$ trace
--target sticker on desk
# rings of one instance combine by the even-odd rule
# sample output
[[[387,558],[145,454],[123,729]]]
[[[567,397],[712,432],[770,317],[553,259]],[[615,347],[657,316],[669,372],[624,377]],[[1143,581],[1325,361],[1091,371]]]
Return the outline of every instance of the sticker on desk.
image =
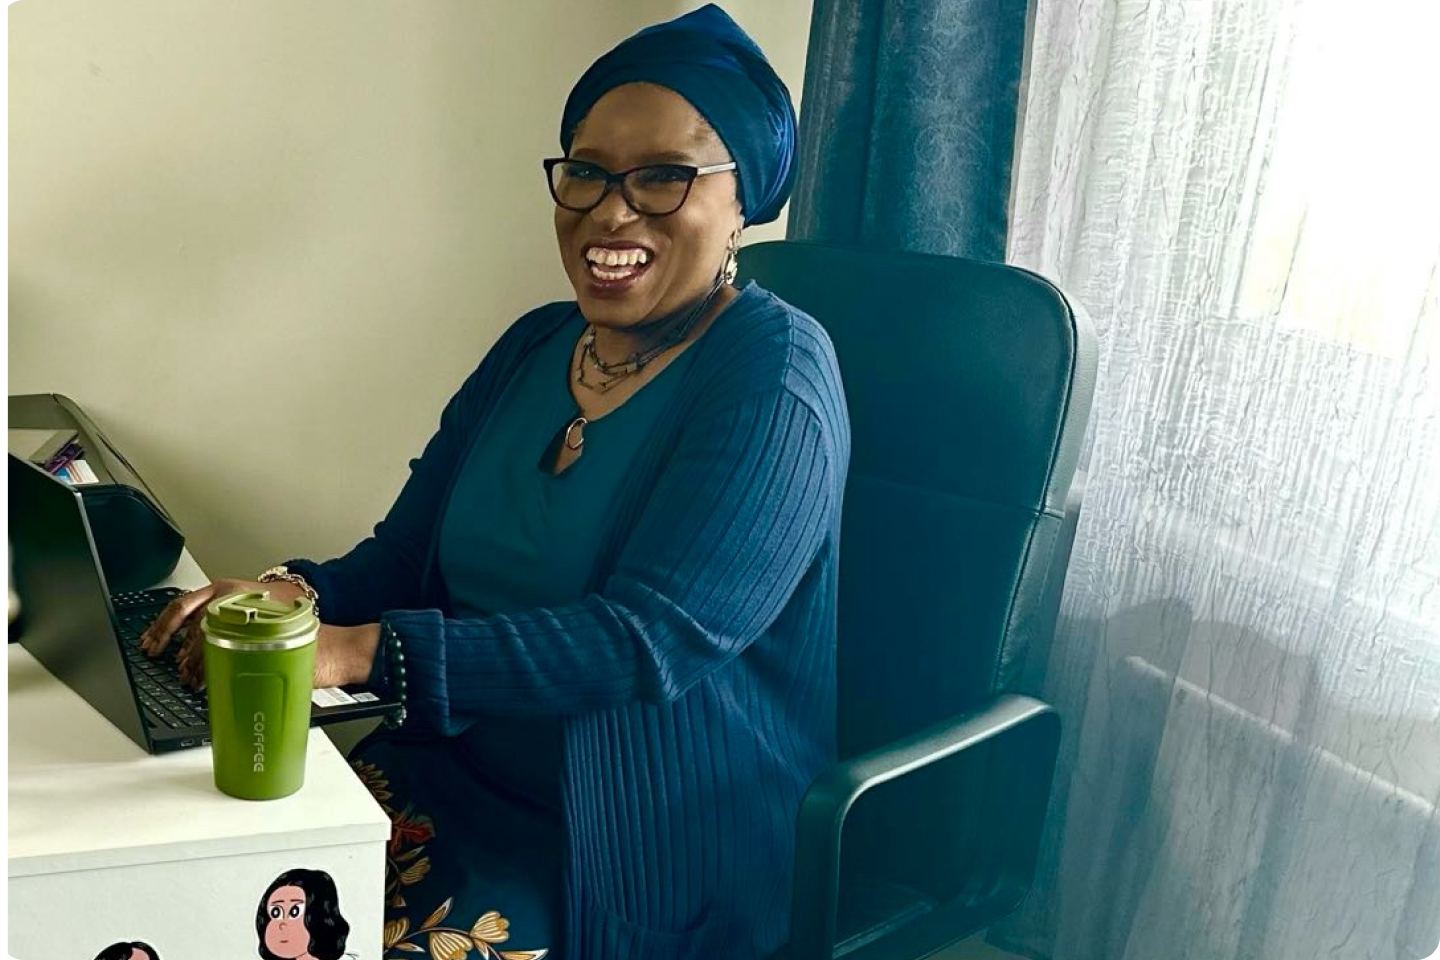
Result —
[[[340,912],[338,890],[331,876],[324,871],[299,868],[284,872],[272,882],[260,900],[255,916],[259,956],[268,960],[296,960],[301,957],[316,960],[339,960],[343,957],[350,926]]]
[[[96,956],[95,960],[161,960],[154,947],[142,941],[130,941],[128,942],[117,942],[106,947]]]
[[[351,705],[357,702],[358,698],[351,695],[339,687],[313,689],[311,697],[313,705],[321,708]]]

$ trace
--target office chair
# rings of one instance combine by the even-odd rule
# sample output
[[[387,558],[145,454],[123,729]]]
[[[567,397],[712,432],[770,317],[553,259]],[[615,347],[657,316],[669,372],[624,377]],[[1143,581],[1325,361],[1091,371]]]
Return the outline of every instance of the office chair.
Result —
[[[853,447],[841,533],[838,661],[840,762],[811,785],[799,815],[790,943],[779,956],[792,960],[918,960],[986,927],[1018,906],[1032,880],[1060,735],[1059,717],[1043,702],[1007,692],[1028,650],[1052,633],[1075,523],[1066,510],[1091,400],[1095,362],[1094,336],[1083,312],[1048,281],[1016,267],[946,257],[783,241],[751,245],[741,252],[741,274],[815,317],[833,339],[850,408]]]

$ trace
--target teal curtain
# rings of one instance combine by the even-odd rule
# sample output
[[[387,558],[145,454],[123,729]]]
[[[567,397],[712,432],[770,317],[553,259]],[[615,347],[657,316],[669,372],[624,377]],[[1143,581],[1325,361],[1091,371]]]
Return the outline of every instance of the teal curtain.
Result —
[[[1006,253],[1007,214],[1025,38],[1027,0],[815,0],[800,121],[800,167],[787,230],[789,237],[1001,261]]]

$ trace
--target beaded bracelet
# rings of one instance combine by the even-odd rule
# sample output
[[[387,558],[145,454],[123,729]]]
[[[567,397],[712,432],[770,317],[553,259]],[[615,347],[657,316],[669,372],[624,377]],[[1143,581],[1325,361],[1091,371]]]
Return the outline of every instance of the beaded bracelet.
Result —
[[[387,728],[394,729],[403,725],[407,716],[406,696],[407,688],[405,657],[399,636],[388,622],[382,622],[382,641],[391,691],[400,705],[394,714],[386,717],[383,722]]]

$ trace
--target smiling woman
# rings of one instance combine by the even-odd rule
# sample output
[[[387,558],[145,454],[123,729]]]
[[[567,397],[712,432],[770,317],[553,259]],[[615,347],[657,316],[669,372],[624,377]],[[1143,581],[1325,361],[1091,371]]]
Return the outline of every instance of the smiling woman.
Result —
[[[545,162],[560,258],[576,299],[537,308],[515,323],[454,396],[389,515],[351,552],[323,563],[293,559],[271,590],[282,598],[313,590],[323,619],[315,674],[329,684],[366,680],[406,701],[406,722],[360,743],[351,762],[393,821],[386,886],[385,956],[460,960],[468,954],[534,960],[554,950],[585,960],[768,956],[786,939],[796,813],[807,786],[835,756],[835,647],[838,534],[850,445],[847,413],[832,346],[816,321],[755,285],[733,286],[740,229],[777,218],[793,183],[796,122],[788,92],[751,39],[714,5],[643,31],[600,58],[578,80],[561,115],[561,156]],[[224,580],[180,599],[150,629],[146,648],[158,653],[215,593],[253,586]],[[259,919],[288,951],[299,941],[291,904],[266,904]]]
[[[647,83],[627,83],[600,97],[575,133],[570,158],[552,165],[551,186],[556,202],[555,222],[562,260],[589,322],[603,329],[602,346],[615,345],[622,356],[665,338],[667,320],[673,327],[684,306],[723,289],[715,268],[727,258],[743,223],[731,158],[719,136],[690,103],[671,89]],[[711,304],[717,312],[736,291]]]
[[[580,414],[587,424],[610,412],[672,362],[739,293],[731,284],[743,216],[732,171],[738,169],[718,134],[683,96],[668,88],[650,83],[627,83],[604,93],[577,127],[568,157],[546,161],[555,208],[555,223],[562,261],[589,326],[577,346],[573,366],[576,384],[594,395],[580,397]],[[584,436],[571,429],[569,444],[559,447],[558,469],[568,466],[567,450],[578,452]]]

